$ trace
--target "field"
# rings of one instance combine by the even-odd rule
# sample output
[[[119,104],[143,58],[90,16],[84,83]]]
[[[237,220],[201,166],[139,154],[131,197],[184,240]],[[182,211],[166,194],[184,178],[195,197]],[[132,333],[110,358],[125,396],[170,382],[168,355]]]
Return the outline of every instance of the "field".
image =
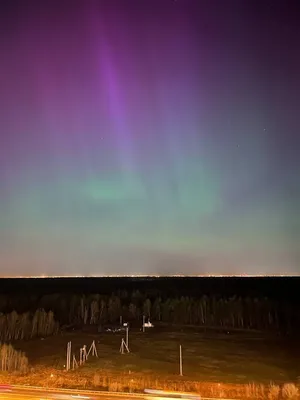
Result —
[[[88,349],[94,339],[99,357],[89,357],[87,363],[74,372],[63,372],[66,381],[67,374],[85,377],[85,385],[91,385],[104,387],[108,385],[103,383],[104,377],[114,376],[123,377],[126,382],[130,376],[132,382],[139,377],[145,377],[143,385],[161,386],[160,380],[174,382],[207,382],[231,386],[240,384],[244,385],[253,382],[257,385],[273,382],[280,384],[287,382],[295,382],[299,373],[298,356],[292,345],[287,345],[282,339],[272,336],[263,336],[258,333],[205,331],[197,329],[185,328],[156,327],[142,334],[138,329],[129,331],[129,343],[130,353],[123,354],[119,352],[121,339],[126,333],[104,333],[98,334],[94,331],[71,332],[41,340],[34,340],[14,343],[14,347],[25,352],[33,369],[32,372],[35,377],[43,371],[51,371],[54,380],[56,374],[61,377],[66,361],[66,346],[68,341],[72,341],[72,351],[79,360],[79,350],[85,343]],[[179,377],[179,347],[180,343],[182,347],[183,363],[183,377]],[[52,385],[51,380],[47,379],[47,385]],[[60,380],[60,386],[68,385]],[[142,388],[134,387],[134,391]]]

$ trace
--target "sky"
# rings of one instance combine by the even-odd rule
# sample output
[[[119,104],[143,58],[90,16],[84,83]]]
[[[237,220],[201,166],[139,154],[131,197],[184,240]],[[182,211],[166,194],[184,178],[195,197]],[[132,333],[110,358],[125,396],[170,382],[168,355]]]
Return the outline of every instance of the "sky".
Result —
[[[0,5],[0,277],[138,275],[300,275],[300,178],[300,122],[299,118],[300,88],[299,13],[295,1],[217,0],[135,0],[29,1],[3,0]]]

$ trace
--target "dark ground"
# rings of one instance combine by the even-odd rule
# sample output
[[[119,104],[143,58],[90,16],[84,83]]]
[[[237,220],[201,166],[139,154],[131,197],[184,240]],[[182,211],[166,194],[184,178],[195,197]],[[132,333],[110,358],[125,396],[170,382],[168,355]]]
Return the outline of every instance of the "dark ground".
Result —
[[[126,334],[122,333],[113,334],[109,333],[97,334],[96,329],[91,328],[41,340],[37,339],[25,342],[20,341],[13,344],[15,348],[25,351],[29,358],[29,362],[36,368],[45,367],[52,367],[62,370],[65,363],[65,354],[67,341],[72,341],[73,350],[78,357],[80,347],[85,344],[89,347],[94,339],[96,341],[99,358],[91,357],[84,368],[94,375],[98,369],[107,370],[114,373],[141,373],[149,375],[158,375],[173,378],[178,377],[179,365],[179,344],[182,344],[184,373],[185,379],[227,383],[265,383],[274,382],[279,383],[295,381],[300,374],[299,355],[291,341],[287,341],[274,335],[264,335],[260,333],[234,332],[223,332],[212,330],[206,331],[194,328],[164,327],[155,327],[144,334],[137,329],[130,331],[129,339],[130,353],[122,355],[119,351],[121,339]]]

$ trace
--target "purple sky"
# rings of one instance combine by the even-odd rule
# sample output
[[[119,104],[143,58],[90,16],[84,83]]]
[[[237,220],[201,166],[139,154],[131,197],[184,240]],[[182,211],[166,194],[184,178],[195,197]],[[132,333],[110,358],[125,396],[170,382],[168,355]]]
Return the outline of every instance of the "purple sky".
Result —
[[[150,0],[12,1],[0,3],[0,276],[175,274],[277,274],[298,275],[300,271],[299,218],[300,195],[299,118],[300,90],[300,15],[293,1]]]

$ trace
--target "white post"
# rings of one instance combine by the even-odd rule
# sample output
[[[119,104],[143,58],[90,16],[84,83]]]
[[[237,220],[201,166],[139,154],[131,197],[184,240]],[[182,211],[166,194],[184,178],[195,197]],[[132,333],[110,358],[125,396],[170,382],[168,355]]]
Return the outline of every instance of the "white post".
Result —
[[[79,365],[82,365],[83,355],[83,350],[84,349],[80,348],[80,352]]]
[[[129,347],[128,343],[129,341],[129,328],[127,325],[126,330],[126,345],[128,349]]]
[[[67,343],[67,354],[66,365],[66,369],[67,371],[71,369],[71,341]]]
[[[68,364],[69,350],[69,342],[67,343],[67,347],[66,362],[66,369],[68,372]]]
[[[182,347],[181,344],[179,348],[180,362],[180,376],[183,376],[182,360]]]
[[[126,349],[128,353],[130,352],[128,347],[124,341],[124,338],[123,340],[123,344]]]
[[[71,344],[71,340],[69,343],[69,371],[71,368],[71,349],[72,345]]]
[[[83,348],[83,363],[85,363],[87,361],[88,357],[86,349],[86,345],[84,345]]]
[[[143,315],[143,322],[142,331],[145,332],[145,315]]]
[[[123,337],[121,341],[120,352],[122,354],[124,354],[124,346],[123,342],[124,344],[124,340]]]
[[[73,355],[73,370],[78,367],[78,364],[74,353]]]
[[[93,353],[92,353],[94,357],[95,355],[98,359],[98,354],[97,349],[95,343],[95,341],[93,341]]]
[[[124,354],[124,350],[125,348],[128,353],[130,352],[128,346],[127,346],[125,341],[123,337],[121,341],[120,352],[122,354]]]
[[[92,356],[93,354],[93,345],[94,341],[93,341],[87,353],[87,358],[90,354],[92,350]]]
[[[94,356],[98,357],[97,351],[95,343],[95,340],[93,340],[93,341],[88,352],[87,353],[87,357],[86,357],[87,359],[91,352],[93,357]]]

